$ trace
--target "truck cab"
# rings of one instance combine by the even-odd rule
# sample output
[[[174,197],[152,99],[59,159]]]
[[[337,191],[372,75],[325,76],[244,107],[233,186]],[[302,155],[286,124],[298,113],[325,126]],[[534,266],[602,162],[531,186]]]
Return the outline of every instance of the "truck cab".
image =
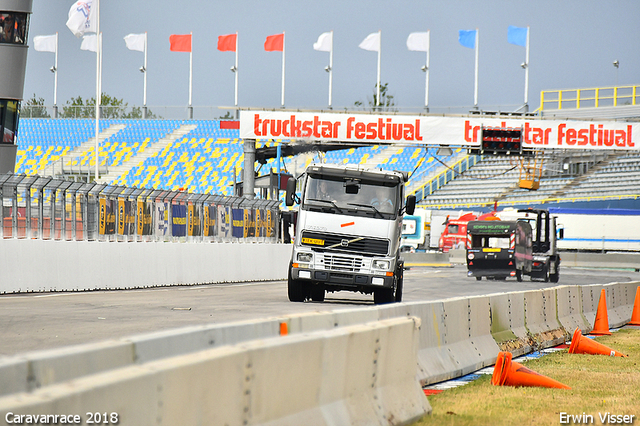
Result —
[[[445,228],[442,233],[439,240],[439,249],[446,254],[450,249],[464,248],[466,243],[467,235],[467,225],[469,221],[476,220],[477,216],[473,213],[465,213],[454,219],[450,219],[448,215],[445,224]]]
[[[297,224],[288,277],[288,295],[290,300],[301,302],[306,300],[323,301],[327,291],[353,291],[369,294],[373,293],[375,303],[388,303],[402,300],[403,272],[404,268],[400,253],[403,213],[413,213],[415,205],[415,196],[404,197],[404,186],[408,178],[406,173],[363,168],[356,165],[311,164],[298,180],[290,179],[287,186],[286,204],[290,206],[299,201]],[[300,199],[295,194],[296,184],[302,191]]]

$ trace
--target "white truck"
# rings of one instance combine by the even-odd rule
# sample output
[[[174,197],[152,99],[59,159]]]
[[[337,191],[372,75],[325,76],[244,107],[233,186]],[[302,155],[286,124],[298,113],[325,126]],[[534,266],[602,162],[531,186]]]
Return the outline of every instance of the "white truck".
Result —
[[[364,168],[354,165],[310,164],[300,178],[301,198],[296,195],[296,179],[290,178],[287,185],[286,204],[291,207],[296,201],[299,205],[292,256],[288,276],[288,294],[290,301],[301,302],[306,300],[323,301],[327,291],[353,291],[374,295],[375,304],[399,302],[402,298],[404,262],[400,257],[400,247],[403,213],[412,214],[415,207],[415,196],[404,197],[404,187],[408,177],[407,173]]]

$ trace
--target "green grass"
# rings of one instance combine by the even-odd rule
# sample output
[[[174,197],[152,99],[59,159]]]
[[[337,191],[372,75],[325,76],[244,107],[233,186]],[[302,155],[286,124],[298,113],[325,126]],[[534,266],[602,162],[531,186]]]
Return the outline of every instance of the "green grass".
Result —
[[[561,413],[568,415],[590,415],[594,420],[588,424],[602,424],[599,417],[609,413],[615,415],[634,415],[633,424],[640,426],[640,329],[624,329],[607,336],[597,337],[597,341],[628,356],[628,358],[571,354],[564,350],[521,363],[532,370],[570,386],[571,390],[525,387],[493,386],[488,375],[468,384],[427,397],[434,411],[414,426],[441,425],[545,425],[578,424],[577,422],[561,423]]]

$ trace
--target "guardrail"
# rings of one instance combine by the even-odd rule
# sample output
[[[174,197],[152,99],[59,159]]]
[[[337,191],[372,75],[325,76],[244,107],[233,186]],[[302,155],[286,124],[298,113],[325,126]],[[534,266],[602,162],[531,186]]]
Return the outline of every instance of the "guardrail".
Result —
[[[419,202],[427,196],[432,194],[437,190],[445,186],[449,182],[456,178],[456,176],[468,170],[478,162],[481,160],[481,156],[473,155],[467,155],[432,178],[417,188],[409,192],[409,195],[414,194],[416,195],[416,201]]]
[[[351,424],[357,421],[373,424],[405,424],[431,411],[420,386],[461,376],[494,363],[499,350],[519,354],[551,346],[566,340],[577,326],[584,332],[592,330],[601,291],[605,290],[610,328],[622,326],[630,320],[636,292],[640,282],[582,286],[561,286],[547,289],[458,298],[429,302],[400,303],[367,308],[302,314],[240,323],[207,325],[155,333],[112,341],[0,358],[0,418],[8,414],[54,414],[117,413],[121,425],[163,423],[174,424]],[[280,336],[283,324],[287,325],[289,336]]]
[[[640,86],[636,85],[632,86],[618,86],[594,88],[556,90],[546,91],[541,91],[540,104],[539,110],[552,109],[575,108],[573,109],[606,107],[624,105],[636,105],[640,104]]]
[[[109,241],[132,242],[140,241],[239,242],[274,242],[278,240],[279,201],[186,192],[117,186],[102,184],[67,181],[46,177],[11,174],[0,175],[0,238],[6,238],[79,241]]]

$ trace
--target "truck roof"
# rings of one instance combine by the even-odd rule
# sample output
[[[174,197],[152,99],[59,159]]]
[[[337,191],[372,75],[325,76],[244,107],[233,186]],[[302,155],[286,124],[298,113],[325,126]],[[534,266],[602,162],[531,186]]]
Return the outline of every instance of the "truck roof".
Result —
[[[321,175],[340,176],[354,178],[365,179],[377,181],[394,181],[400,183],[408,182],[408,173],[399,171],[391,171],[365,167],[361,165],[353,164],[319,164],[313,163],[306,168],[306,173],[312,175]]]

